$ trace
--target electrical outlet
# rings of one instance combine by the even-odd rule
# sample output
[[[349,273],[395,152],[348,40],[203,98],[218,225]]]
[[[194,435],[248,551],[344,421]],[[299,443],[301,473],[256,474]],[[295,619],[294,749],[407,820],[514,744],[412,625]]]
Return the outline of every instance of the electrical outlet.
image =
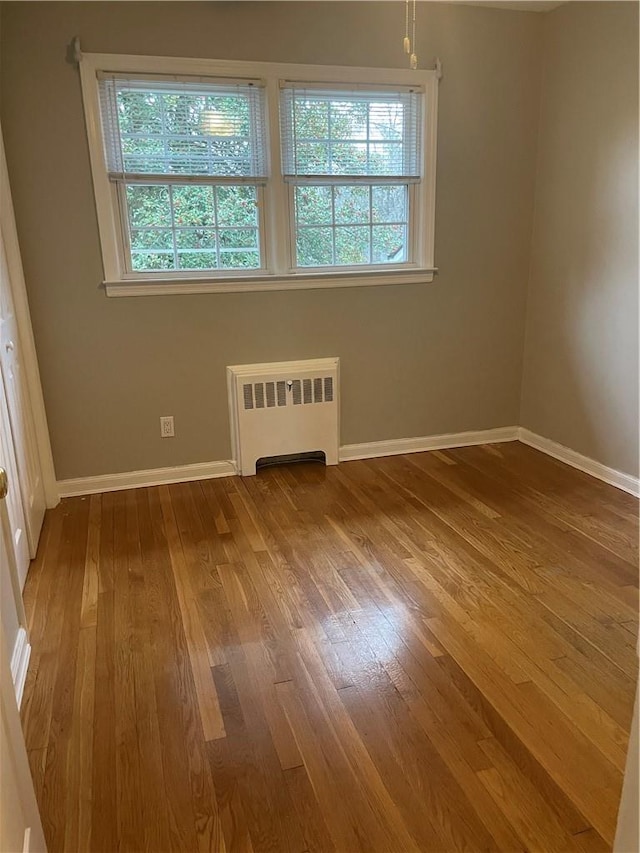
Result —
[[[161,432],[161,437],[172,437],[175,435],[174,430],[174,420],[173,416],[164,416],[160,418]]]

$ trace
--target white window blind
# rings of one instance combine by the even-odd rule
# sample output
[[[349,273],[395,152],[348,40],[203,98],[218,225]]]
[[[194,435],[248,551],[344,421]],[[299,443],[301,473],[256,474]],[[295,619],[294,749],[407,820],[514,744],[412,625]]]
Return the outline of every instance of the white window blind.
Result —
[[[259,81],[223,81],[133,77],[117,75],[100,75],[99,87],[106,161],[110,177],[115,180],[132,177],[156,178],[205,179],[209,182],[265,183],[268,173],[264,89]]]
[[[407,183],[419,181],[421,174],[420,156],[421,146],[420,134],[421,122],[422,94],[419,88],[381,88],[318,86],[306,83],[285,82],[281,86],[281,127],[284,180],[297,183],[308,177],[315,183],[324,182],[335,183],[336,178],[349,178],[355,181],[374,177],[378,183],[388,179]]]

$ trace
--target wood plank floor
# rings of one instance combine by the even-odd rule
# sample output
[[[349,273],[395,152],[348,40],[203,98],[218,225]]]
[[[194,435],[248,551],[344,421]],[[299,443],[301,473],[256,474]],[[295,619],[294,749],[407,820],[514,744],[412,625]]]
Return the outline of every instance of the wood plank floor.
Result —
[[[67,499],[47,515],[41,546],[24,588],[33,650],[23,706],[23,723],[49,850],[55,851],[338,851],[602,851],[612,846],[637,672],[638,538],[637,502],[629,496],[517,443],[345,463],[331,469],[309,464],[264,470],[257,477],[221,479]]]

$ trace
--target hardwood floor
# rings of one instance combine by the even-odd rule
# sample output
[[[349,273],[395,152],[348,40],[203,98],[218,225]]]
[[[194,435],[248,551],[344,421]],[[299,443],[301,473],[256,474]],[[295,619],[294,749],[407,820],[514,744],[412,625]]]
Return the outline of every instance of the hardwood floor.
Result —
[[[266,470],[251,478],[221,479],[67,499],[46,518],[42,543],[24,589],[33,650],[23,707],[23,724],[49,851],[115,851],[433,851],[473,850],[602,851],[612,847],[637,670],[638,562],[638,504],[633,498],[517,443],[345,463],[331,469],[307,464]]]

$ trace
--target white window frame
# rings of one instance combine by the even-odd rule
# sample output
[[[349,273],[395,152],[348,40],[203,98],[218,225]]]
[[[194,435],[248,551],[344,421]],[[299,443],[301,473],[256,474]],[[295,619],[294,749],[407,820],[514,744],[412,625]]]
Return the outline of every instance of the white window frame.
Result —
[[[391,69],[308,65],[183,58],[82,53],[80,64],[81,82],[104,272],[104,288],[110,297],[190,293],[304,289],[423,283],[431,282],[437,270],[434,261],[438,71],[431,70]],[[98,87],[98,73],[111,73],[184,75],[257,79],[265,81],[266,93],[270,173],[267,186],[257,188],[264,269],[225,271],[221,276],[214,271],[179,271],[140,274],[129,271],[116,185],[109,179],[105,160]],[[280,80],[292,80],[324,83],[374,85],[420,85],[424,91],[422,121],[421,182],[409,186],[410,263],[343,268],[331,267],[310,271],[293,267],[292,219],[290,189],[282,178],[279,115]]]

